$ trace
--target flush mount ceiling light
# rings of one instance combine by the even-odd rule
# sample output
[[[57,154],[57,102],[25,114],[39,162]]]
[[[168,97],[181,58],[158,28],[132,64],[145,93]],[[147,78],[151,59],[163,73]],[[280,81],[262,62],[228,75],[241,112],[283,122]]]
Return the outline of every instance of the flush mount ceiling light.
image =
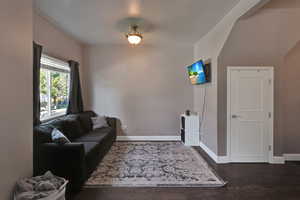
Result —
[[[138,26],[136,25],[132,25],[134,26],[130,26],[130,30],[129,31],[126,35],[127,38],[129,43],[133,45],[137,45],[141,42],[143,37],[142,38],[142,34],[139,32],[138,32],[137,28],[138,30]]]

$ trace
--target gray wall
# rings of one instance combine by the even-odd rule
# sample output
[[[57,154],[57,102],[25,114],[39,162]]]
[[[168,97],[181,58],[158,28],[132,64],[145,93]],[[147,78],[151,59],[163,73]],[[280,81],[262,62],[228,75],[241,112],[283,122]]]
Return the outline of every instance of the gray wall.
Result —
[[[261,4],[262,0],[243,0],[238,3],[212,30],[198,41],[194,46],[194,60],[196,61],[200,59],[207,60],[207,59],[211,60],[212,82],[209,84],[194,86],[194,110],[200,113],[204,112],[203,119],[200,119],[201,127],[201,143],[211,150],[214,154],[218,155],[218,125],[217,121],[218,117],[217,92],[218,57],[227,39],[228,38],[235,23],[240,17],[246,13],[251,12],[257,8],[257,4]]]
[[[257,13],[250,17],[240,19],[234,27],[218,59],[218,153],[220,155],[226,155],[226,98],[227,94],[226,89],[226,70],[227,66],[274,66],[275,70],[275,105],[274,138],[274,155],[280,155],[283,153],[300,153],[299,138],[300,129],[298,126],[294,126],[296,122],[293,118],[298,115],[297,106],[300,107],[299,97],[299,93],[298,89],[300,85],[294,78],[290,79],[291,73],[294,73],[300,76],[300,72],[297,68],[297,63],[294,59],[293,63],[289,63],[289,67],[284,64],[285,57],[288,53],[297,43],[300,39],[300,29],[299,24],[300,16],[299,1],[287,0],[288,1],[273,0]],[[285,95],[289,87],[289,100]],[[284,105],[293,101],[293,105]],[[287,62],[291,58],[287,57]]]
[[[283,153],[300,153],[299,140],[300,142],[300,125],[299,121],[300,111],[300,78],[300,42],[298,42],[288,53],[284,58],[284,62],[283,64],[284,68],[282,80],[282,87],[281,96],[283,97],[282,102],[282,112],[283,118],[282,116],[283,124],[283,142],[284,140],[283,149]]]
[[[1,129],[0,134],[0,169],[1,173],[0,186],[0,200],[10,199],[12,190],[15,183],[20,177],[32,176],[32,0],[23,1],[11,0],[9,1],[1,1],[0,6],[0,22],[1,26],[0,49],[0,58],[1,62],[0,73],[0,92],[1,96],[0,105],[0,125]]]
[[[133,136],[158,136],[162,135],[166,136],[179,135],[180,131],[180,125],[179,116],[187,109],[192,109],[193,105],[193,91],[187,76],[186,66],[192,63],[193,59],[193,51],[192,47],[179,46],[173,45],[151,46],[143,44],[137,47],[131,47],[128,45],[103,45],[86,47],[84,60],[86,67],[85,72],[86,88],[88,88],[88,108],[94,110],[99,114],[114,116],[120,119],[125,133],[118,133]]]
[[[35,41],[43,46],[43,52],[51,56],[61,59],[67,60],[72,59],[82,63],[83,58],[83,45],[78,41],[61,30],[53,23],[46,18],[34,12],[34,19],[33,23],[34,23],[33,27],[34,27],[33,37]]]

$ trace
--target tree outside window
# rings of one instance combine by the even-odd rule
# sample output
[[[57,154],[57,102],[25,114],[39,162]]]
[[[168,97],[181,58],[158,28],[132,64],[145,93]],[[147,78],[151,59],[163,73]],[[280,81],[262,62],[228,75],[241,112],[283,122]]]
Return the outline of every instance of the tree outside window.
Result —
[[[41,120],[43,120],[55,117],[66,114],[66,110],[68,105],[69,87],[70,75],[69,71],[55,70],[55,68],[50,68],[42,65],[40,76],[40,110],[41,110],[40,114]]]

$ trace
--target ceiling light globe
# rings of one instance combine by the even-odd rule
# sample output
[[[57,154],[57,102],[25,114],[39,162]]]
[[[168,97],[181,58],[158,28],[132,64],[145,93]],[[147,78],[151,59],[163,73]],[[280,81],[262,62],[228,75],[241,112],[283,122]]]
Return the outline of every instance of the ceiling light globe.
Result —
[[[141,42],[142,38],[140,35],[132,34],[133,35],[128,35],[128,41],[130,44],[137,45]]]

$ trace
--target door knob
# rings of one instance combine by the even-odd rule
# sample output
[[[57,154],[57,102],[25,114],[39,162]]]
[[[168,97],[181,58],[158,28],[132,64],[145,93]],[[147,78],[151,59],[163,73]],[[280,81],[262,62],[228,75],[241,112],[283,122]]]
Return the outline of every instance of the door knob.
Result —
[[[233,114],[235,115],[232,115],[232,118],[240,118],[242,116],[237,115]]]

